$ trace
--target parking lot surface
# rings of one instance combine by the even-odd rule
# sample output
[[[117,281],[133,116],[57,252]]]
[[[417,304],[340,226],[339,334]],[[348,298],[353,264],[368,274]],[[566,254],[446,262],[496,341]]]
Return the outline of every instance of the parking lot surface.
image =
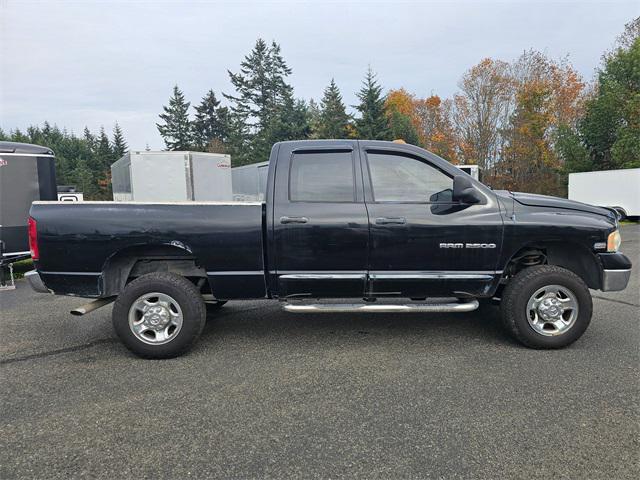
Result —
[[[197,347],[186,356],[161,362],[134,358],[113,336],[109,306],[81,318],[67,313],[84,300],[36,294],[21,280],[15,291],[0,293],[0,478],[367,478],[639,478],[639,396],[640,226],[623,227],[623,250],[635,264],[632,280],[626,292],[594,292],[594,314],[590,328],[580,340],[563,351],[530,351],[512,340],[501,330],[497,308],[465,314],[397,315],[381,314],[299,315],[282,312],[275,301],[230,302],[210,320]]]

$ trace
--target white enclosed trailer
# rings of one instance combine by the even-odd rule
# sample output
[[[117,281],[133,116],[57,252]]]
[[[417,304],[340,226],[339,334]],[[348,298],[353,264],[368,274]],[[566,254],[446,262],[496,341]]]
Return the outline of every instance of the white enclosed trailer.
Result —
[[[614,208],[621,213],[623,217],[640,217],[640,168],[633,169],[627,169],[574,173],[569,174],[568,195],[569,199],[598,206]]]
[[[231,160],[229,155],[210,153],[182,151],[134,151],[128,153],[111,165],[113,196],[115,201],[217,201],[232,201],[231,168]]]
[[[261,162],[259,163],[232,168],[232,179],[233,199],[237,201],[265,201],[268,170],[268,166],[269,162]]]

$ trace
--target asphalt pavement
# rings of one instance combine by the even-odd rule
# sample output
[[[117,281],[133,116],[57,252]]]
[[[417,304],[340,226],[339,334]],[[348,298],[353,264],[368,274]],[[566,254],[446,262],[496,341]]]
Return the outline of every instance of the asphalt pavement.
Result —
[[[83,300],[34,293],[20,280],[15,291],[0,293],[0,478],[176,478],[434,478],[515,478],[636,479],[640,474],[639,342],[640,226],[623,227],[623,249],[635,264],[631,284],[625,292],[594,292],[594,315],[590,328],[578,342],[560,351],[535,351],[520,346],[502,331],[496,308],[465,314],[400,315],[378,314],[301,315],[282,312],[275,301],[230,302],[209,321],[196,348],[184,357],[162,361],[141,360],[131,355],[113,336],[109,306],[81,318],[67,313]]]

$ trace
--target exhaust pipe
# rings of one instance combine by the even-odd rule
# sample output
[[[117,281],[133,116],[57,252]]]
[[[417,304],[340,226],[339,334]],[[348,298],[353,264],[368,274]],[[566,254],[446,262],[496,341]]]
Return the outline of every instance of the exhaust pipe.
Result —
[[[82,316],[91,312],[97,309],[107,305],[113,302],[117,298],[114,296],[112,297],[100,298],[81,306],[70,311],[71,314],[77,316]]]

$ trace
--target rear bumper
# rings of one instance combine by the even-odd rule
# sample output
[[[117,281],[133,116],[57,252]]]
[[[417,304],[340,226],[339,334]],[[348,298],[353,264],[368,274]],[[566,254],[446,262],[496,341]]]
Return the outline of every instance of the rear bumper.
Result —
[[[631,274],[631,269],[632,265],[630,259],[621,253],[604,253],[599,255],[601,263],[603,268],[602,273],[602,291],[619,291],[623,290],[627,287]]]
[[[43,282],[39,274],[36,270],[32,270],[25,273],[25,277],[33,290],[39,293],[51,293],[46,287]]]

